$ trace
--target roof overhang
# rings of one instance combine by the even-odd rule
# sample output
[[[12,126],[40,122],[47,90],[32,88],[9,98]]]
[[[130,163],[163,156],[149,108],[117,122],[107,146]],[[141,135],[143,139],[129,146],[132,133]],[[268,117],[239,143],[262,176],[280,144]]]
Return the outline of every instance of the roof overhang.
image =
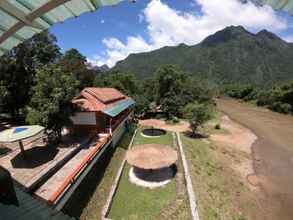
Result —
[[[258,4],[263,5],[270,5],[273,9],[277,10],[281,10],[286,12],[290,14],[291,15],[293,15],[293,0],[250,0]]]
[[[120,102],[117,104],[113,106],[102,111],[105,114],[111,117],[115,117],[116,116],[126,109],[134,105],[135,103],[136,102],[132,99],[127,99],[127,100]]]
[[[67,19],[76,17],[86,12],[94,11],[100,7],[105,6],[114,5],[124,0],[51,0],[0,0],[0,56],[14,47],[35,35],[49,28],[56,23],[65,21]]]

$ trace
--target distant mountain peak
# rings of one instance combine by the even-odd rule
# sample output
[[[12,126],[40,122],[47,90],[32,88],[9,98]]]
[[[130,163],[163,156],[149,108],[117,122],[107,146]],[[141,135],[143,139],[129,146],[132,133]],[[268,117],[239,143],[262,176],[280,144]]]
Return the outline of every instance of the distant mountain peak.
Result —
[[[265,29],[260,31],[255,35],[262,38],[266,38],[272,40],[276,40],[283,41],[282,39],[273,33],[268,31]]]
[[[93,69],[98,73],[102,73],[108,71],[110,68],[106,65],[108,64],[105,64],[101,66],[94,66]]]
[[[228,41],[237,39],[240,36],[251,36],[253,35],[244,28],[245,27],[239,26],[229,26],[217,32],[214,34],[209,36],[205,39],[202,41],[203,45],[215,45],[219,43],[223,43]]]
[[[261,31],[258,33],[250,33],[241,26],[230,26],[213,34],[200,43],[192,46],[181,44],[170,47],[165,47],[152,51],[132,55],[117,63],[113,70],[118,70],[122,72],[130,72],[136,75],[140,79],[148,78],[155,73],[160,66],[166,64],[175,64],[182,68],[183,71],[189,72],[200,79],[206,79],[218,83],[250,83],[262,85],[269,84],[278,81],[289,80],[293,79],[292,71],[293,67],[293,45],[281,40],[278,36],[266,30]]]

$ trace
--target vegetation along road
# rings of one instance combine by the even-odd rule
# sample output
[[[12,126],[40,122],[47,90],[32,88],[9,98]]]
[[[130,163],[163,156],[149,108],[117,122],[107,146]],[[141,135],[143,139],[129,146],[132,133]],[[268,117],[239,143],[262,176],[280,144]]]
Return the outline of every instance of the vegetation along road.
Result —
[[[259,185],[261,195],[259,201],[262,208],[260,211],[264,213],[264,219],[279,219],[286,220],[292,219],[293,213],[293,186],[292,188],[293,180],[293,118],[292,116],[275,113],[263,108],[256,107],[252,105],[238,102],[238,101],[230,99],[220,99],[218,102],[219,109],[234,120],[242,124],[250,129],[258,136],[258,140],[252,145],[253,159],[254,159],[253,163],[256,176],[255,182]]]

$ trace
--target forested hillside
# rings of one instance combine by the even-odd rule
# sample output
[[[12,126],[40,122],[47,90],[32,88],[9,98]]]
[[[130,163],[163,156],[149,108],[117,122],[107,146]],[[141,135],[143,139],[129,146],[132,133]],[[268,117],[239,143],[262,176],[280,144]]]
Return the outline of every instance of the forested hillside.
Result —
[[[285,80],[293,79],[293,44],[284,41],[274,34],[265,30],[261,31],[256,34],[251,33],[240,26],[230,26],[206,38],[199,44],[192,46],[188,46],[183,44],[173,47],[166,47],[150,52],[130,55],[124,60],[117,63],[113,70],[132,73],[141,79],[150,77],[158,67],[164,64],[175,64],[181,67],[183,70],[191,73],[199,78],[204,78],[215,82],[228,83],[250,83],[262,85]]]

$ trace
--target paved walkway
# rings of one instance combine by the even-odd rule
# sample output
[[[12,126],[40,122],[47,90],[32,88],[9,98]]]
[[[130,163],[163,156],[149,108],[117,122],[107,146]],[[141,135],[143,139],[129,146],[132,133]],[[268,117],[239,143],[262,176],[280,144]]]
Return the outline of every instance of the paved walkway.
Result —
[[[183,165],[185,178],[186,182],[189,199],[191,211],[192,217],[193,220],[200,220],[197,207],[197,203],[195,195],[193,188],[192,181],[190,176],[188,164],[186,158],[182,144],[181,140],[180,135],[177,131],[176,133],[176,136],[177,138],[180,151]]]

